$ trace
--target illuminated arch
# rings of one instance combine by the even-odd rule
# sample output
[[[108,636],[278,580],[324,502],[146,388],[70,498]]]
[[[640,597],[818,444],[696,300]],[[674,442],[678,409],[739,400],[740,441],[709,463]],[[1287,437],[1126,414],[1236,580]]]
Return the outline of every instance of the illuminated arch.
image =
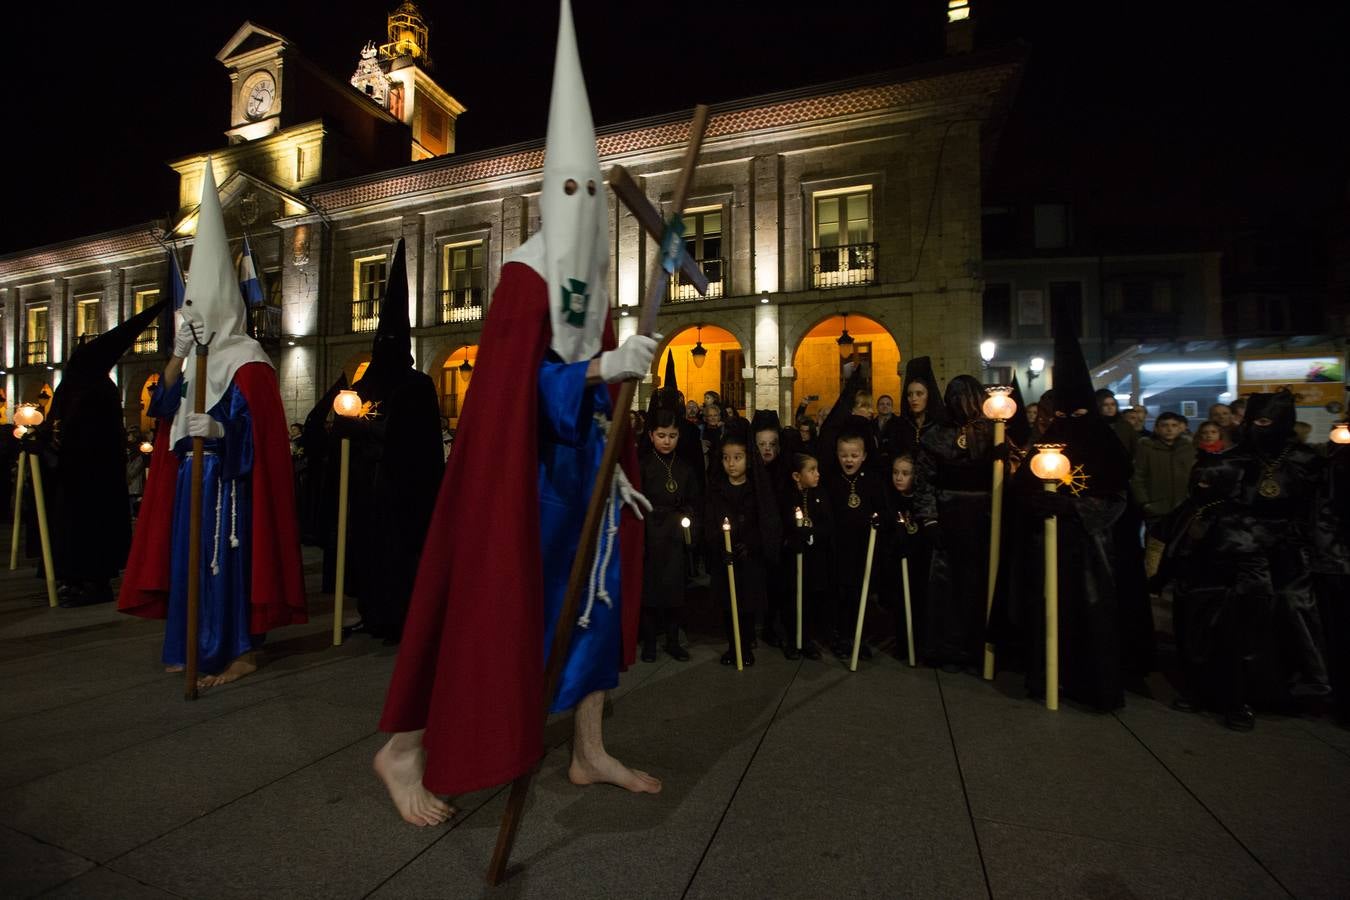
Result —
[[[808,413],[813,414],[823,408],[828,410],[838,396],[842,384],[841,371],[842,360],[838,341],[845,324],[844,315],[832,314],[818,321],[804,333],[793,352],[793,368],[796,374],[793,384],[793,406],[794,410],[807,396],[818,396],[818,400],[809,402]],[[885,326],[869,316],[851,313],[847,317],[847,330],[854,339],[855,352],[869,369],[871,387],[874,398],[884,394],[896,399],[900,396],[900,366],[902,358],[897,341]]]
[[[684,328],[669,338],[653,361],[654,385],[664,377],[667,353],[673,353],[676,365],[676,378],[678,386],[686,399],[701,403],[705,392],[714,391],[721,397],[724,405],[730,401],[743,416],[747,408],[746,384],[741,371],[748,365],[742,344],[732,332],[718,325],[706,324],[701,327],[701,344],[707,352],[702,367],[696,365],[693,353],[700,340],[698,326]]]
[[[156,372],[150,374],[146,379],[140,391],[140,397],[138,421],[142,434],[148,434],[155,426],[155,419],[148,414],[153,390],[159,383],[161,378],[160,373]]]
[[[434,374],[440,406],[441,415],[449,420],[451,428],[456,428],[468,390],[472,383],[472,368],[477,363],[478,345],[462,345],[446,355]]]

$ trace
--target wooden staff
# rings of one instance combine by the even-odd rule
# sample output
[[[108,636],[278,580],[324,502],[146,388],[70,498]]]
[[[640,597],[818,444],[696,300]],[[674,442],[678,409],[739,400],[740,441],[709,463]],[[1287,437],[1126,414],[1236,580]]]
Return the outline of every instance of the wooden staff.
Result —
[[[636,380],[625,380],[620,387],[613,410],[603,455],[587,510],[544,673],[543,716],[547,719],[557,688],[583,592],[586,588],[596,549],[599,528],[610,497],[611,483],[620,448],[626,436],[636,385]],[[517,778],[513,783],[486,878],[488,885],[496,886],[504,878],[533,774],[532,770]],[[672,199],[672,207],[678,217],[683,209],[691,184],[708,117],[708,106],[700,105],[695,107],[690,129],[688,145]],[[662,265],[654,266],[640,315],[639,334],[653,334],[657,315],[669,285],[669,273]],[[681,240],[662,249],[679,251],[684,248]]]
[[[14,514],[11,544],[10,571],[15,571],[18,566],[18,562],[22,508],[22,501],[29,455],[26,450],[21,450],[18,459],[14,500]]]
[[[992,682],[995,672],[995,648],[988,635],[1000,560],[1002,501],[1004,474],[1004,462],[998,449],[1005,444],[1006,420],[996,419],[994,423],[994,450],[990,536],[989,569],[987,583],[986,628],[983,662],[983,679]]]
[[[799,539],[796,557],[796,648],[800,653],[803,646],[803,570],[804,550]],[[804,518],[802,510],[799,506],[794,512],[797,528],[803,527]]]
[[[1057,517],[1051,516],[1045,520],[1044,545],[1045,625],[1045,670],[1046,688],[1045,701],[1047,710],[1059,710],[1058,597],[1057,544]],[[1044,485],[1045,491],[1056,492],[1058,485],[1052,482]]]
[[[39,453],[28,454],[32,472],[36,510],[46,585],[50,607],[55,608],[58,604],[56,581],[54,570],[52,552],[43,484],[41,474]]]
[[[190,701],[197,699],[199,620],[201,585],[201,521],[204,481],[205,438],[192,437],[192,452],[189,528],[188,588],[186,621],[185,698]],[[209,342],[196,344],[196,368],[194,386],[193,413],[205,413],[208,346]]]
[[[346,556],[349,486],[350,452],[351,442],[349,437],[342,437],[340,445],[340,470],[337,533],[337,551],[334,601],[333,646],[340,646],[342,642],[343,613],[345,593]]]
[[[874,512],[871,522],[864,574],[864,579],[860,595],[855,628],[855,633],[849,671],[856,671],[862,638],[866,605],[870,583],[870,575],[872,567],[878,524],[877,516]]]
[[[724,538],[724,548],[729,557],[726,564],[729,587],[730,607],[736,665],[738,671],[743,671],[743,662],[741,636],[739,627],[738,608],[735,579],[734,565],[731,559],[732,547],[730,531],[731,527],[728,518],[724,518],[722,526]]]

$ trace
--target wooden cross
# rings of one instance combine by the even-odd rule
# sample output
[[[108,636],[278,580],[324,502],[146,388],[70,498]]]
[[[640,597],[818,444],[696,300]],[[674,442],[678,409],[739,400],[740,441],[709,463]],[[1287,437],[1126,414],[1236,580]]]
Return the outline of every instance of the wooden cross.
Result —
[[[625,441],[630,417],[626,414],[633,401],[637,379],[623,381],[614,407],[604,450],[569,577],[544,675],[543,716],[547,719],[568,652],[582,594],[586,590],[597,547],[599,527],[611,496],[612,479],[621,446]],[[662,250],[659,264],[654,266],[640,312],[638,332],[649,336],[653,333],[657,315],[675,269],[679,268],[704,293],[706,278],[684,250],[681,212],[691,186],[708,117],[708,106],[700,105],[695,108],[688,143],[673,198],[674,215],[668,224],[655,230],[652,223],[661,223],[661,216],[651,205],[625,170],[617,166],[611,169],[610,182],[617,194],[651,234],[659,230]],[[486,880],[493,887],[503,880],[534,772],[530,770],[513,782]],[[625,602],[638,602],[636,598],[624,598]]]

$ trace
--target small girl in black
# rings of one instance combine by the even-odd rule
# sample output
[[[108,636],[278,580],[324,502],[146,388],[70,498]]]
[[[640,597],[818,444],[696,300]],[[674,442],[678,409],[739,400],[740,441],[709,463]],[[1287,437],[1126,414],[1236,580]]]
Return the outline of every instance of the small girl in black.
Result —
[[[790,628],[784,648],[787,659],[805,658],[816,661],[822,657],[816,642],[817,637],[830,633],[825,621],[833,607],[833,521],[830,503],[820,488],[820,474],[818,460],[810,453],[796,453],[793,458],[792,482],[780,505],[784,512],[783,523],[784,544],[787,554],[784,563],[792,590],[786,620]],[[802,648],[799,655],[795,645],[796,615],[796,561],[798,552],[802,557]],[[803,514],[800,520],[796,516],[797,510]]]

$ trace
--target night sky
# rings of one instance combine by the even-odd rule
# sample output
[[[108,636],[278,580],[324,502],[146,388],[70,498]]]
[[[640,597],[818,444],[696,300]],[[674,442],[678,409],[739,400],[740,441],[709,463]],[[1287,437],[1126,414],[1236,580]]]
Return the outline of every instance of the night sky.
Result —
[[[1232,222],[1322,221],[1346,206],[1349,165],[1346,23],[1334,4],[1019,2],[973,0],[980,47],[1026,40],[1031,56],[985,197],[1034,195],[1096,209],[1099,241],[1120,245],[1168,243],[1181,249],[1213,246]],[[0,254],[163,217],[176,201],[175,179],[165,160],[222,146],[229,112],[228,77],[214,56],[246,18],[280,32],[331,74],[349,78],[365,40],[384,41],[384,5],[343,0],[326,3],[109,4],[93,12],[34,4],[5,14],[11,103],[3,157],[9,170]],[[895,68],[943,55],[941,0],[805,4],[753,3],[667,4],[574,0],[579,38],[597,125]],[[459,151],[468,152],[543,137],[557,10],[548,0],[523,4],[426,0],[435,78],[469,108],[459,121]]]

